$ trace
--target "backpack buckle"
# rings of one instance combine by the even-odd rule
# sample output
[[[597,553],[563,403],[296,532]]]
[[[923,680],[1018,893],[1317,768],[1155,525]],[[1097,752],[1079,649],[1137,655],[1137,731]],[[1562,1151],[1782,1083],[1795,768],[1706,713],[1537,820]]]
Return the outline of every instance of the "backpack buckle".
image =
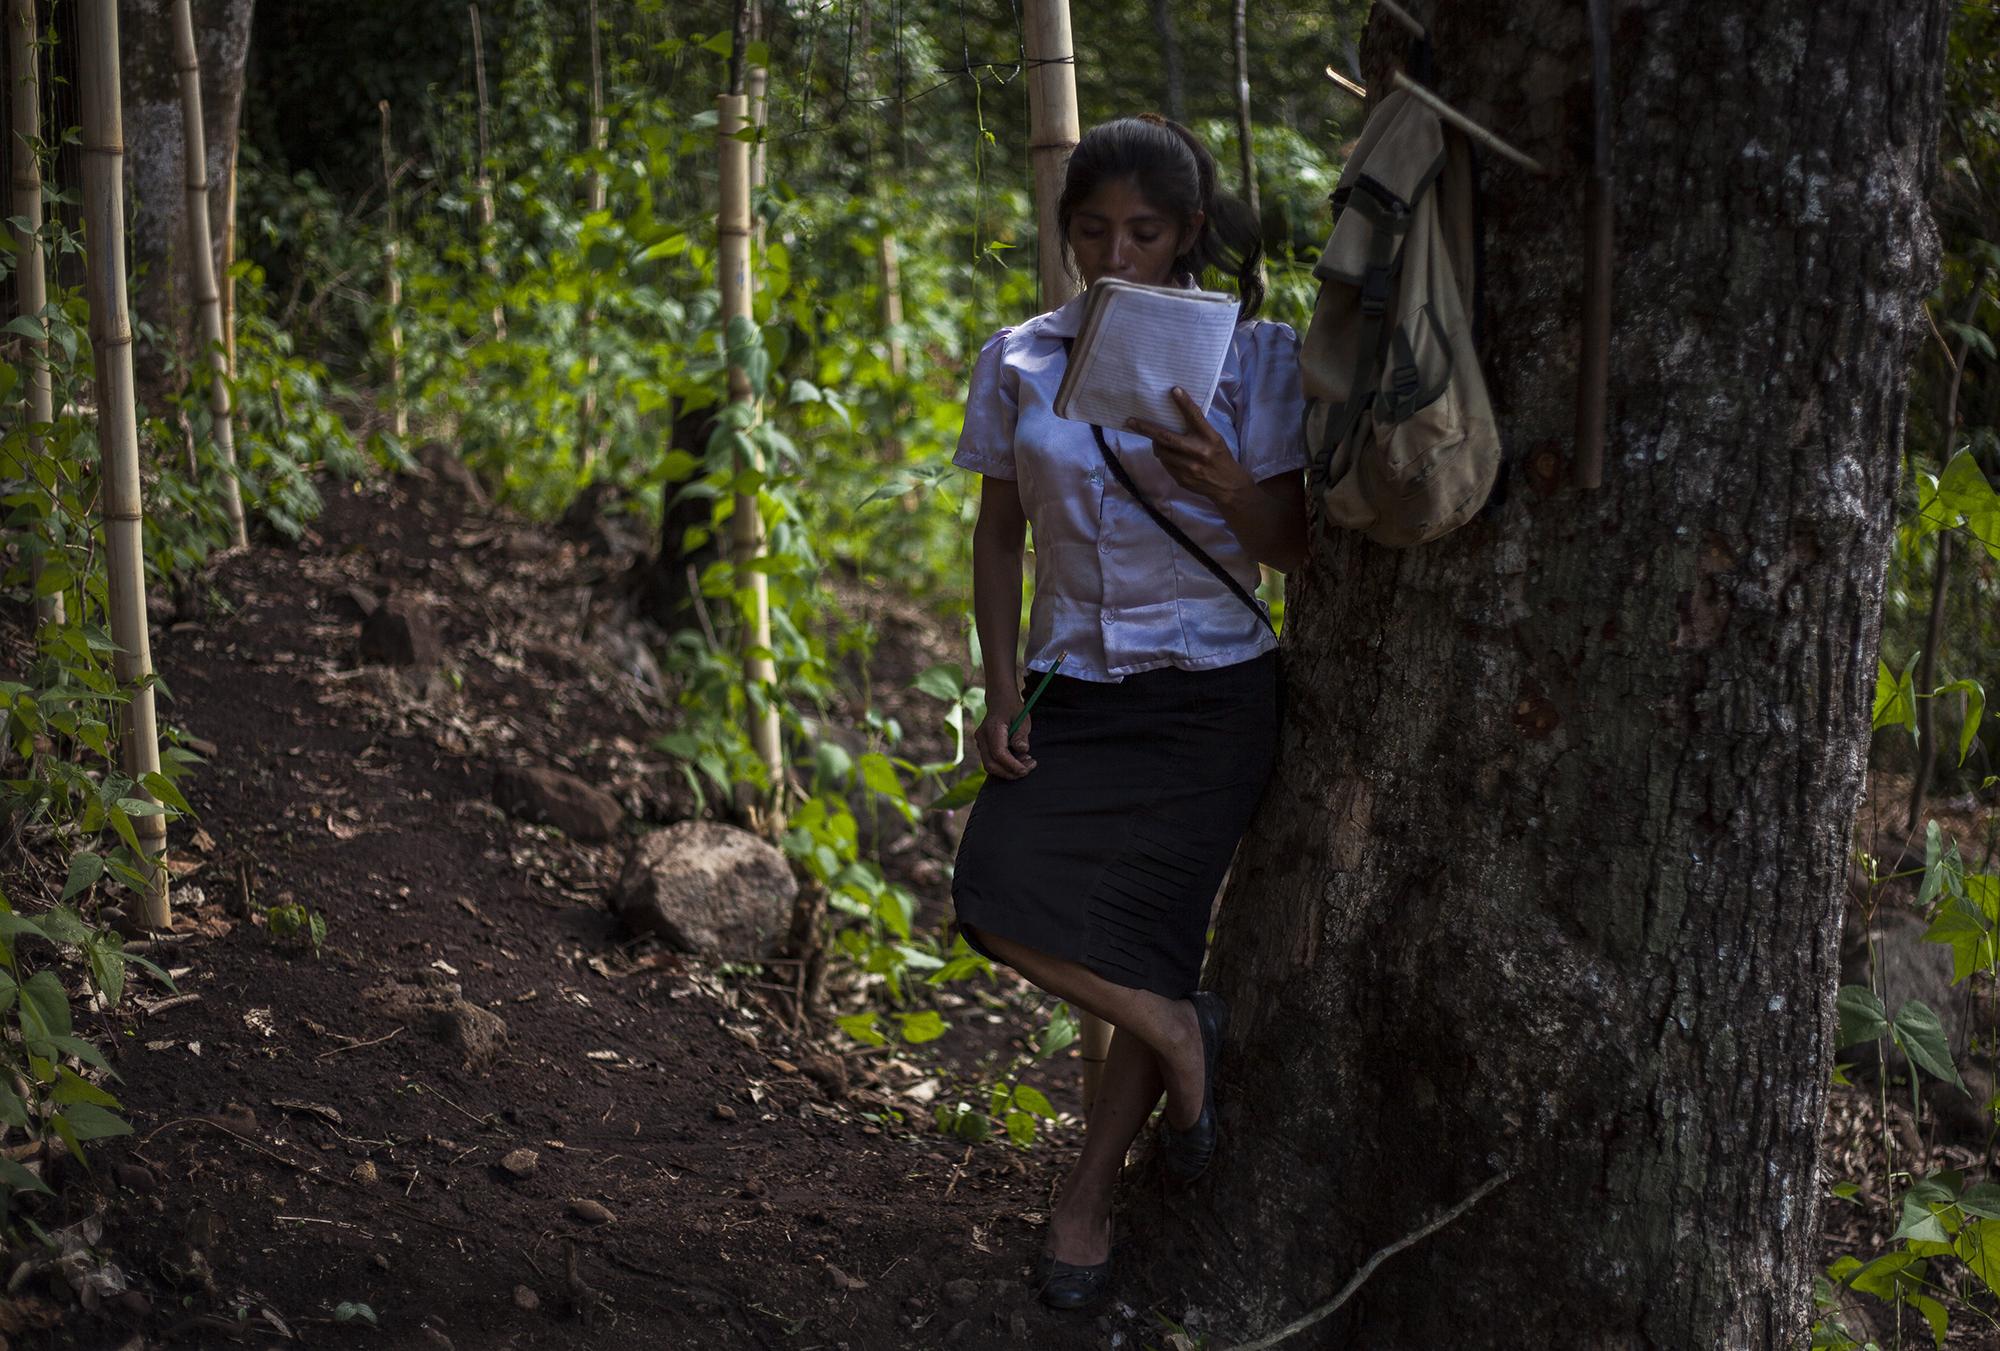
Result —
[[[1392,270],[1389,266],[1370,264],[1364,273],[1361,290],[1360,313],[1369,318],[1378,318],[1385,312],[1391,291]]]

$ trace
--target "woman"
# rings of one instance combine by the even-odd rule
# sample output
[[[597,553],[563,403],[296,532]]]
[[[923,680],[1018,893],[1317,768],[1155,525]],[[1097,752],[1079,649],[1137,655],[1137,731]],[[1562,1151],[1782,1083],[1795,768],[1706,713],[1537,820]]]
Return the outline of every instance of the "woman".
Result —
[[[1216,995],[1196,992],[1211,902],[1270,771],[1277,725],[1275,636],[1249,593],[1261,563],[1289,571],[1307,551],[1297,338],[1285,324],[1250,321],[1262,298],[1256,223],[1242,204],[1215,189],[1215,161],[1186,128],[1150,115],[1094,127],[1074,150],[1057,213],[1065,244],[1082,279],[1190,286],[1211,266],[1234,276],[1241,303],[1233,344],[1207,415],[1175,389],[1188,432],[1142,423],[1096,433],[1051,411],[1084,298],[994,335],[976,361],[955,463],[984,476],[974,540],[974,606],[989,703],[975,740],[988,778],[968,820],[952,885],[959,926],[971,946],[1116,1028],[1080,1157],[1063,1185],[1042,1256],[1042,1299],[1059,1309],[1091,1306],[1109,1289],[1112,1191],[1128,1147],[1165,1091],[1161,1154],[1170,1177],[1191,1181],[1215,1149],[1214,1068],[1226,1013]],[[1064,658],[1030,716],[1008,734],[1026,699],[1017,659],[1024,531],[1034,524],[1037,567],[1026,658],[1032,680]],[[1135,488],[1237,582],[1232,588],[1164,530],[1122,483],[1107,456],[1116,456]]]

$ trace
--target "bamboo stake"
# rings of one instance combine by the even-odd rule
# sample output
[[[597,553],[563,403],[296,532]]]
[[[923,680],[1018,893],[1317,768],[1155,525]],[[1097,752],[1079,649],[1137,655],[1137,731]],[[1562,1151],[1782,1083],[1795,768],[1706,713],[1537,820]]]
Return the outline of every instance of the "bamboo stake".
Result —
[[[482,267],[497,283],[500,275],[498,262],[492,251],[492,234],[496,218],[490,166],[490,152],[488,122],[488,97],[480,13],[477,2],[468,5],[472,34],[477,107],[477,126],[479,162],[475,183],[476,200],[478,205],[479,251]],[[503,304],[496,298],[492,321],[496,338],[505,341],[506,325]]]
[[[590,111],[587,139],[592,158],[585,185],[585,207],[587,216],[605,211],[606,185],[600,162],[608,147],[608,118],[604,115],[598,7],[597,0],[588,0],[588,46],[590,65]],[[596,380],[600,360],[589,342],[596,317],[594,290],[579,319],[579,345],[586,349],[586,361],[578,413],[578,451],[586,467],[597,457],[594,433],[598,401]]]
[[[385,305],[387,310],[392,429],[400,445],[408,440],[408,422],[402,362],[403,337],[400,320],[399,230],[394,193],[394,179],[391,134],[391,105],[385,98],[378,103],[385,196],[386,223],[384,249]]]
[[[748,67],[746,78],[746,91],[750,100],[750,119],[758,134],[751,147],[750,182],[753,198],[766,187],[766,146],[764,132],[768,124],[767,94],[768,90],[768,70],[763,64]],[[749,0],[749,42],[762,41],[762,5],[759,0]],[[767,221],[759,211],[752,218],[755,256],[761,259],[766,249]],[[758,278],[753,270],[751,281],[753,292],[758,286]]]
[[[195,41],[190,0],[173,0],[173,17],[182,107],[191,282],[202,332],[203,360],[211,371],[208,395],[216,444],[226,467],[222,488],[225,512],[235,547],[247,547],[247,534],[238,476],[221,295],[217,282],[210,219],[198,55]]]
[[[879,249],[882,295],[882,320],[887,337],[890,369],[893,376],[900,381],[906,375],[907,353],[900,331],[904,318],[900,281],[899,255],[897,237],[893,231],[885,231],[881,238]]]
[[[38,336],[27,339],[27,389],[22,413],[31,430],[53,423],[52,375],[47,360],[47,326],[42,314],[47,304],[46,272],[41,230],[43,222],[40,153],[40,82],[35,41],[38,29],[35,0],[8,0],[8,47],[12,79],[13,173],[12,213],[21,223],[16,230],[17,256],[16,289],[19,314],[36,321]],[[63,592],[40,596],[40,584],[44,563],[42,551],[36,548],[31,561],[37,619],[41,626],[62,625],[66,618]],[[30,430],[27,439],[29,454],[39,457],[45,440],[39,431]]]
[[[1046,310],[1057,308],[1081,288],[1066,266],[1056,214],[1069,156],[1080,136],[1068,0],[1027,0],[1023,13],[1024,54],[1029,66],[1030,135],[1036,205],[1041,305]]]
[[[1257,180],[1250,108],[1250,92],[1247,47],[1247,0],[1233,0],[1232,22],[1235,62],[1235,87],[1243,196],[1255,217],[1261,218],[1260,198]]]
[[[131,328],[128,315],[124,239],[123,138],[119,75],[117,0],[79,0],[80,92],[83,152],[83,219],[87,252],[87,284],[98,397],[104,535],[114,676],[127,701],[120,710],[120,746],[123,769],[135,782],[133,794],[151,800],[142,778],[160,770],[144,584],[143,525]],[[142,852],[141,866],[150,868],[149,885],[139,900],[138,925],[148,928],[165,928],[169,917],[168,875],[164,866],[166,827],[164,815],[148,814],[132,819]]]
[[[237,337],[236,278],[233,268],[236,258],[236,229],[239,137],[231,143],[225,194],[225,216],[222,246],[222,299],[227,367],[231,379],[235,378]]]
[[[1070,156],[1080,136],[1072,36],[1068,0],[1027,0],[1023,12],[1024,55],[1029,67],[1030,138],[1036,203],[1040,299],[1044,311],[1057,308],[1081,288],[1066,266],[1056,211]],[[1085,1113],[1093,1106],[1111,1038],[1111,1026],[1092,1015],[1079,1011],[1079,1043],[1084,1075]]]
[[[772,656],[768,577],[753,566],[765,553],[764,531],[756,492],[736,494],[730,534],[738,589],[750,592],[750,621],[741,628],[745,681],[754,692],[749,703],[751,742],[769,777],[771,809],[769,828],[775,830],[782,819],[781,801],[784,773],[778,711],[774,700],[764,696],[775,687],[776,671]],[[751,319],[749,179],[750,165],[749,145],[737,136],[747,122],[748,100],[744,94],[718,95],[718,142],[721,184],[717,250],[723,322]],[[732,364],[727,372],[731,402],[755,406],[757,397],[742,366]]]

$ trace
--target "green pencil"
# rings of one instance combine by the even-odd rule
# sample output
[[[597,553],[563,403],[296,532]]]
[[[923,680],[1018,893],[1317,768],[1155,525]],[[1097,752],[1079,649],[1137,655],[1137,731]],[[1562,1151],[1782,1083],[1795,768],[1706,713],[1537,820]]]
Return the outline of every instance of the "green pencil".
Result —
[[[1067,651],[1060,652],[1054,663],[1043,675],[1041,680],[1031,692],[1023,707],[1011,721],[1008,726],[1008,734],[1010,738],[1018,729],[1034,705],[1066,659]]]

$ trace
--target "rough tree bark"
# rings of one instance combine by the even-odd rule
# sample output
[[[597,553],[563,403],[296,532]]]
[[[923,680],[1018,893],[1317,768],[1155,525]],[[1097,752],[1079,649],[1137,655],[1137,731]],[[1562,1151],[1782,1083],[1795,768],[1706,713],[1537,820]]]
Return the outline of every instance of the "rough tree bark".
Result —
[[[139,0],[122,7],[127,183],[132,202],[131,263],[136,282],[135,319],[160,328],[166,350],[187,362],[201,345],[185,258],[189,235],[185,195],[186,169],[170,0]],[[230,171],[239,122],[255,0],[192,0],[202,86],[205,152],[211,221],[227,220]],[[157,409],[159,396],[167,391],[164,354],[142,344],[136,351],[140,399]],[[220,245],[224,232],[219,224],[211,231],[217,276],[226,269]]]
[[[1605,486],[1588,495],[1568,486],[1590,101],[1584,7],[1564,0],[1470,0],[1433,8],[1440,92],[1557,170],[1544,182],[1487,159],[1487,375],[1512,455],[1505,502],[1450,538],[1406,554],[1329,536],[1289,592],[1286,744],[1221,915],[1208,980],[1234,1007],[1222,1080],[1225,1151],[1190,1203],[1138,1200],[1159,1270],[1221,1328],[1249,1336],[1323,1302],[1369,1253],[1505,1167],[1519,1175],[1461,1222],[1385,1264],[1352,1304],[1287,1347],[1785,1348],[1802,1345],[1822,1206],[1814,1171],[1829,1068],[1844,859],[1867,743],[1880,601],[1902,442],[1906,366],[1938,254],[1929,214],[1947,8],[1936,0],[1626,0],[1613,13],[1618,269]],[[1368,74],[1379,89],[1405,39],[1377,19]]]

